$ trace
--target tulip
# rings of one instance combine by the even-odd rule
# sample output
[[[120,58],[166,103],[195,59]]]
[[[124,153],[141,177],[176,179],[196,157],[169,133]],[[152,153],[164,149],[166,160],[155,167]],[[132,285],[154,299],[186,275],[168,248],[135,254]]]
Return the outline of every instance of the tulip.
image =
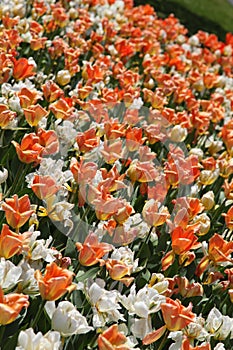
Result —
[[[37,135],[39,138],[39,143],[43,148],[42,155],[44,156],[57,153],[59,150],[59,143],[57,135],[55,131],[53,130],[45,130],[41,128],[39,129],[38,130]]]
[[[195,272],[197,276],[201,276],[201,275],[208,267],[211,261],[214,265],[215,265],[227,262],[232,262],[230,255],[233,251],[233,242],[228,242],[223,239],[220,235],[216,234],[214,234],[214,236],[210,238],[209,243],[208,254],[203,257],[197,267],[196,272]]]
[[[101,350],[115,350],[119,349],[126,350],[130,349],[127,345],[123,345],[126,343],[127,339],[125,335],[118,330],[118,326],[119,325],[115,324],[111,326],[101,334],[99,335],[98,340],[98,349]]]
[[[109,252],[113,249],[112,245],[111,245],[107,243],[103,243],[99,242],[97,236],[92,231],[87,237],[84,242],[83,244],[78,242],[76,244],[76,248],[78,249],[79,253],[79,261],[81,265],[86,266],[90,266],[94,265],[99,262],[99,261],[105,254]]]
[[[176,126],[172,127],[170,134],[170,137],[171,141],[176,142],[183,142],[187,136],[188,132],[186,128],[183,128],[183,127],[179,125],[174,125]]]
[[[21,145],[16,142],[17,141],[12,141],[12,143],[15,147],[16,148],[16,152],[20,161],[24,163],[33,163],[38,164],[41,160],[41,156],[43,149],[43,148],[39,143],[39,138],[33,133],[29,134],[26,134],[23,138],[21,142]]]
[[[197,242],[198,238],[194,235],[194,233],[193,229],[189,229],[185,230],[180,227],[178,227],[173,230],[172,235],[172,250],[173,250],[175,254],[180,255],[190,250],[191,249],[195,249],[201,246],[201,243]]]
[[[227,211],[226,215],[225,213],[221,215],[225,217],[225,221],[226,225],[227,226],[229,230],[233,230],[233,206]]]
[[[0,105],[0,128],[4,128],[8,126],[8,125],[16,116],[16,112],[10,110],[7,105],[1,104]]]
[[[9,229],[9,226],[4,224],[1,231],[0,240],[0,257],[5,257],[3,258],[8,259],[17,254],[20,254],[24,246],[27,242],[27,240],[31,234],[30,232],[27,232],[23,234],[18,234],[14,232]]]
[[[38,91],[36,90],[31,90],[26,87],[24,87],[18,92],[18,96],[20,100],[20,104],[22,108],[27,108],[33,105],[37,102],[37,100],[41,98],[41,97]]]
[[[152,343],[159,339],[165,332],[167,330],[174,332],[179,331],[185,328],[189,323],[193,322],[195,318],[195,314],[191,312],[192,306],[191,302],[188,307],[184,307],[178,299],[174,300],[170,298],[166,298],[166,303],[161,303],[161,309],[165,325],[157,330],[153,331],[143,338],[143,345],[147,345]]]
[[[47,80],[42,86],[42,90],[46,100],[49,102],[53,102],[54,101],[60,97],[64,95],[64,93],[63,91],[57,84],[50,80]]]
[[[195,318],[195,314],[191,312],[192,306],[191,302],[188,307],[184,307],[178,299],[174,300],[169,298],[166,298],[166,303],[161,304],[161,308],[164,320],[165,323],[168,330],[173,331],[177,331],[181,330],[186,327],[189,323],[193,322]]]
[[[67,301],[63,301],[58,304],[58,306],[52,316],[51,323],[52,327],[54,330],[59,332],[62,336],[63,337],[68,337],[75,334],[83,334],[88,332],[93,329],[92,327],[88,326],[88,324],[86,318],[77,310],[73,304]]]
[[[79,147],[80,152],[88,152],[95,148],[99,146],[100,140],[99,136],[96,135],[96,131],[95,128],[91,128],[84,132],[78,132],[76,139],[77,142]]]
[[[15,293],[11,293],[7,295],[4,295],[1,286],[0,289],[0,325],[6,325],[11,323],[14,321],[21,311],[23,307],[28,307],[29,305],[28,299],[28,295],[21,294]]]
[[[36,105],[28,106],[28,107],[23,109],[24,111],[25,118],[27,122],[30,126],[37,126],[43,117],[47,117],[48,116],[48,112],[41,106],[38,104]]]
[[[103,149],[101,150],[101,154],[103,157],[104,161],[108,164],[112,164],[114,163],[121,158],[123,158],[123,150],[122,145],[123,145],[121,140],[111,140],[109,141],[105,141],[103,145]]]
[[[158,177],[159,173],[157,169],[155,168],[151,162],[141,162],[137,160],[133,160],[129,168],[126,173],[130,178],[132,182],[137,182],[135,181],[142,182],[150,182],[155,181]]]
[[[2,172],[0,169],[0,184],[4,183],[7,179],[8,177],[8,170],[5,168],[3,168]]]
[[[130,152],[134,152],[138,150],[141,145],[145,142],[146,138],[143,138],[142,135],[142,129],[140,128],[135,127],[133,128],[129,128],[126,132],[126,146],[127,148]]]
[[[76,182],[79,184],[86,183],[93,179],[95,176],[98,168],[96,164],[92,162],[85,162],[82,156],[78,162],[77,159],[73,157],[71,160],[70,167],[70,169]]]
[[[188,339],[186,339],[182,342],[182,346],[181,350],[211,350],[210,344],[209,343],[205,343],[201,345],[193,347],[194,346],[191,346]]]
[[[37,175],[37,173],[34,177],[31,187],[33,191],[39,199],[45,199],[53,195],[58,191],[60,187],[57,185],[55,180],[50,176],[49,175],[45,176]]]
[[[53,262],[46,266],[45,273],[43,277],[42,274],[38,269],[35,273],[35,277],[38,282],[39,289],[41,296],[44,300],[51,301],[56,300],[63,296],[66,292],[70,292],[75,289],[75,286],[72,284],[73,272],[62,268],[56,265],[57,264]]]
[[[14,58],[12,59],[14,64],[13,75],[13,77],[17,80],[21,80],[34,75],[36,74],[34,64],[30,64],[27,58],[22,57],[17,60]]]
[[[144,219],[148,225],[156,227],[159,226],[163,225],[170,216],[170,214],[167,207],[158,205],[161,204],[153,199],[149,199],[151,200],[147,201],[143,208],[142,213]]]
[[[66,120],[71,118],[74,117],[74,112],[73,101],[71,98],[63,97],[49,105],[49,108],[57,119],[61,119]]]
[[[70,82],[71,78],[70,72],[67,70],[60,70],[57,74],[56,79],[59,85],[64,86],[68,84]]]
[[[207,192],[202,196],[201,201],[201,202],[204,206],[206,210],[211,210],[214,206],[215,204],[215,200],[213,191],[209,191]]]
[[[37,332],[35,335],[33,328],[29,328],[25,330],[21,330],[18,337],[18,343],[16,348],[17,350],[21,349],[26,350],[50,349],[56,350],[60,350],[62,346],[62,342],[60,338],[61,338],[59,332],[55,331],[48,331],[44,336],[41,332]]]
[[[106,268],[109,273],[110,277],[114,280],[119,281],[126,285],[128,287],[133,282],[134,278],[129,276],[131,273],[133,266],[129,266],[125,263],[123,261],[111,259],[107,259],[107,260],[105,263]]]
[[[34,211],[30,209],[30,202],[29,198],[27,194],[20,198],[16,194],[11,198],[7,198],[5,199],[5,203],[2,203],[2,208],[5,212],[6,219],[8,224],[12,227],[17,229],[24,225],[28,220]]]
[[[133,208],[129,203],[125,202],[122,199],[122,206],[118,208],[118,209],[114,215],[114,218],[117,223],[122,225],[130,216],[130,215],[134,213],[134,209]]]

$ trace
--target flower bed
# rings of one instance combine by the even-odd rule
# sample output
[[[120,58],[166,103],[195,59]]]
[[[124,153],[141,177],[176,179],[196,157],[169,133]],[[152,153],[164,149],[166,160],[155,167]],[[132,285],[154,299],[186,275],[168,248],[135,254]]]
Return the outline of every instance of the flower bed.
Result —
[[[225,42],[219,41],[216,35],[201,31],[190,37],[185,27],[173,15],[160,20],[150,5],[134,7],[131,0],[80,0],[56,2],[51,0],[5,1],[0,3],[0,81],[1,85],[0,106],[0,198],[1,202],[0,221],[0,342],[2,350],[17,349],[91,349],[110,350],[114,349],[227,350],[232,349],[233,329],[233,243],[232,239],[233,219],[233,120],[232,34],[227,34]]]

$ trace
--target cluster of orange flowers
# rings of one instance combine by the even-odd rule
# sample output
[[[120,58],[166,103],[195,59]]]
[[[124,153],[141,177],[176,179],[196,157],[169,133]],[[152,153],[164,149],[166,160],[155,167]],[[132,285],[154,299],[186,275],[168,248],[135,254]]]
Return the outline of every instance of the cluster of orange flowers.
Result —
[[[40,348],[65,349],[76,346],[80,349],[119,350],[149,348],[153,342],[158,349],[207,350],[230,350],[233,337],[233,234],[233,34],[227,33],[225,42],[219,41],[216,35],[200,31],[191,37],[173,14],[161,20],[150,5],[134,7],[132,0],[75,0],[71,1],[35,0],[29,1],[4,0],[0,6],[0,210],[0,306],[0,341],[4,350],[15,346],[17,350],[29,349],[35,338]]]

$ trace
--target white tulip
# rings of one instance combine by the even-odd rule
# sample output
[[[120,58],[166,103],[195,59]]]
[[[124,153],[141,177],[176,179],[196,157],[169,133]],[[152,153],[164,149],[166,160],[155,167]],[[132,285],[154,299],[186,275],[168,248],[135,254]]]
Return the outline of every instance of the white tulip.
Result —
[[[22,269],[20,266],[16,266],[10,261],[3,258],[1,258],[0,263],[0,283],[1,287],[5,290],[11,289],[12,288],[19,282],[22,271]]]
[[[230,339],[233,339],[233,319],[228,316],[226,316],[222,315],[220,311],[216,308],[214,307],[210,312],[207,318],[205,327],[207,331],[211,333],[214,337],[215,339],[222,340],[226,339],[230,334]]]
[[[0,171],[0,184],[4,183],[7,179],[8,177],[8,170],[5,168],[4,167],[2,171]]]
[[[60,335],[59,332],[54,331],[50,331],[44,335],[40,332],[39,331],[36,335],[32,328],[31,328],[24,330],[26,331],[21,331],[18,338],[18,345],[15,350],[42,350],[40,349],[47,350],[61,350],[62,348],[62,343],[60,339]]]
[[[52,319],[51,321],[52,327],[54,330],[59,332],[63,337],[67,337],[76,334],[83,334],[88,332],[93,329],[92,327],[88,326],[88,324],[85,317],[81,315],[81,313],[77,310],[73,304],[67,301],[63,301],[58,304],[58,306],[52,315]]]

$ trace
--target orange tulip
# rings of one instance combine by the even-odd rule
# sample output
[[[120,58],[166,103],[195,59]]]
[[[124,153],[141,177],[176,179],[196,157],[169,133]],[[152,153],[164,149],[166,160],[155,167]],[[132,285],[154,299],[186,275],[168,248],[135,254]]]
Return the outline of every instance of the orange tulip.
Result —
[[[8,107],[7,105],[1,104],[0,105],[0,126],[1,128],[5,128],[16,116],[16,112],[11,111]]]
[[[0,289],[0,325],[6,325],[11,323],[14,321],[21,311],[23,307],[28,307],[29,305],[28,299],[28,295],[21,294],[15,293],[11,293],[7,295],[4,295],[1,286]]]
[[[230,255],[233,251],[233,242],[228,242],[223,239],[220,235],[216,234],[209,240],[209,251],[208,249],[209,254],[209,258],[215,263],[219,263],[228,261],[232,261],[232,259],[230,259]]]
[[[79,161],[75,158],[72,158],[71,161],[70,165],[70,169],[73,175],[75,180],[78,184],[87,183],[95,177],[98,167],[95,163],[91,162],[85,162],[82,156]]]
[[[100,139],[99,136],[96,136],[96,132],[95,128],[91,128],[84,132],[78,132],[76,139],[77,143],[78,143],[79,149],[82,152],[88,152],[95,148],[99,146]]]
[[[129,350],[130,348],[126,345],[125,344],[127,340],[126,336],[118,330],[118,326],[119,325],[115,324],[111,326],[101,334],[99,335],[98,340],[98,349],[101,350]]]
[[[177,199],[176,199],[171,202],[175,204],[175,210],[184,209],[186,209],[188,214],[189,220],[193,219],[196,215],[202,212],[205,208],[201,202],[200,199],[196,198],[188,197],[181,197]]]
[[[225,221],[226,225],[227,226],[229,230],[233,230],[233,206],[227,211],[228,212],[221,215],[225,217]]]
[[[133,152],[139,149],[140,146],[144,143],[146,139],[145,136],[143,139],[142,134],[142,129],[140,128],[135,127],[133,128],[130,127],[126,132],[126,145],[127,149],[131,152]]]
[[[30,202],[29,198],[27,194],[20,198],[16,194],[11,198],[7,198],[5,199],[5,203],[2,203],[2,209],[5,211],[6,219],[9,225],[14,228],[19,228],[25,224],[28,220],[34,211],[30,209]]]
[[[39,143],[43,148],[43,153],[42,151],[43,156],[53,154],[58,152],[59,150],[59,143],[57,135],[55,131],[53,130],[49,130],[47,131],[41,128],[40,128],[37,133],[37,134],[39,138]]]
[[[195,314],[191,312],[192,308],[192,304],[190,303],[188,307],[184,307],[178,299],[174,300],[170,298],[166,298],[166,303],[162,303],[161,306],[162,313],[163,315],[164,321],[168,330],[173,331],[177,331],[181,330],[186,327],[189,323],[193,322],[195,318]]]
[[[24,112],[25,118],[27,122],[30,126],[37,126],[43,117],[47,117],[48,116],[48,112],[41,106],[38,103],[37,105],[32,105],[27,107],[29,108],[23,108]]]
[[[229,122],[225,124],[222,128],[221,133],[222,138],[230,154],[233,146],[233,120],[229,120]]]
[[[104,123],[104,130],[106,137],[108,140],[113,139],[117,139],[121,138],[125,136],[126,128],[126,127],[125,123],[119,123],[119,121],[114,119],[113,120],[109,120]]]
[[[211,262],[215,265],[229,261],[230,262],[232,262],[230,255],[233,251],[233,242],[228,242],[223,239],[220,235],[216,234],[214,236],[210,238],[209,243],[208,254],[202,258],[196,269],[196,275],[199,276],[205,271]]]
[[[179,226],[173,230],[173,231],[171,235],[172,239],[172,250],[167,253],[166,254],[162,259],[162,270],[164,271],[170,266],[171,266],[175,259],[175,254],[180,256],[179,257],[179,264],[182,265],[186,266],[190,264],[195,258],[195,254],[192,252],[190,252],[190,249],[196,249],[200,247],[201,245],[202,244],[197,241],[198,237],[194,235],[195,230],[195,226],[194,228],[190,227],[186,229],[186,230]]]
[[[199,346],[194,347],[190,345],[190,343],[188,339],[186,339],[182,342],[182,346],[181,350],[211,350],[210,344],[208,343],[203,344]]]
[[[158,170],[155,168],[151,162],[141,162],[137,160],[133,160],[129,167],[129,168],[126,173],[130,178],[132,182],[137,182],[135,181],[142,182],[149,182],[154,181],[158,178],[159,174]]]
[[[35,174],[31,187],[33,191],[39,199],[45,199],[55,194],[60,188],[61,187],[57,185],[55,180],[50,176],[43,176]]]
[[[64,95],[64,93],[63,91],[57,84],[50,80],[49,80],[45,82],[46,83],[42,85],[42,90],[45,97],[46,101],[51,102],[55,101],[55,100]]]
[[[233,180],[231,180],[230,184],[227,179],[226,181],[225,179],[224,184],[225,185],[223,185],[225,197],[229,200],[233,200]]]
[[[73,101],[71,98],[67,98],[63,97],[56,101],[51,104],[50,104],[49,108],[57,119],[61,118],[59,119],[67,120],[75,117],[74,110]],[[59,93],[59,90],[58,92],[55,93]]]
[[[121,175],[117,169],[116,165],[114,165],[109,171],[105,168],[101,168],[100,170],[102,175],[103,180],[100,184],[107,188],[109,192],[113,192],[122,188],[126,188],[127,187],[124,183],[123,181],[125,177],[125,173]]]
[[[143,208],[142,214],[144,219],[147,223],[148,225],[156,227],[159,226],[163,225],[170,216],[170,214],[167,207],[163,206],[160,206],[159,208],[159,203],[156,201],[152,199],[148,201],[147,201]]]
[[[190,184],[195,181],[200,174],[200,166],[198,162],[198,157],[194,155],[190,155],[189,157],[185,158],[184,155],[174,153],[173,154],[171,150],[168,155],[168,160],[165,164],[165,171],[167,181],[173,186],[176,187],[179,183],[182,184],[186,185]]]
[[[194,283],[190,283],[188,279],[185,277],[175,276],[175,277],[171,279],[171,278],[168,279],[169,283],[169,290],[171,290],[173,291],[169,293],[169,297],[170,296],[174,294],[180,293],[182,297],[186,297],[185,298],[189,297],[198,296],[202,296],[203,294],[203,288],[201,284],[193,282]]]
[[[72,283],[72,281],[74,274],[70,271],[66,269],[59,267],[54,261],[48,265],[46,267],[44,278],[38,269],[35,273],[35,277],[38,282],[39,290],[42,298],[48,301],[53,301],[58,299],[63,296],[66,292],[70,292],[76,288]]]
[[[134,208],[127,202],[123,200],[119,200],[119,204],[118,208],[116,212],[113,216],[115,220],[117,223],[122,225],[130,216],[130,215],[134,213]]]
[[[99,242],[97,236],[92,231],[86,238],[83,244],[79,242],[76,243],[76,248],[78,249],[79,253],[79,261],[81,265],[86,266],[90,266],[94,265],[99,262],[102,257],[113,249],[112,245],[105,243]]]
[[[3,224],[0,237],[0,257],[5,257],[3,258],[8,259],[17,254],[20,254],[26,243],[28,238],[31,234],[30,232],[27,232],[23,234],[18,234],[10,230],[8,225],[4,224]]]
[[[32,76],[36,74],[34,65],[28,63],[28,59],[26,58],[20,58],[17,60],[14,58],[12,58],[14,65],[13,73],[13,77],[17,80],[21,80]]]
[[[41,97],[37,90],[31,90],[26,87],[24,87],[18,92],[18,96],[20,100],[20,104],[22,108],[26,108],[30,106],[35,104]]]
[[[101,155],[103,156],[104,160],[107,164],[112,164],[116,162],[114,161],[121,159],[119,158],[123,158],[123,154],[122,141],[120,140],[111,140],[109,141],[104,141],[103,149],[101,151]]]
[[[34,35],[34,36],[30,41],[30,46],[33,51],[37,51],[41,49],[44,49],[45,47],[45,45],[47,41],[47,37],[39,37],[38,35]]]
[[[179,227],[178,227],[173,230],[172,235],[172,250],[173,250],[175,254],[180,255],[184,254],[184,253],[189,251],[191,249],[195,249],[200,247],[201,243],[197,241],[199,239],[194,235],[194,231],[192,228],[184,230],[183,228]]]
[[[94,206],[96,215],[99,220],[103,220],[104,221],[110,219],[113,215],[117,214],[118,210],[123,208],[122,207],[122,201],[118,198],[113,197],[112,195],[108,193],[108,190],[103,187],[102,186],[101,191],[99,191],[95,188],[91,186],[89,186],[89,191],[87,191],[87,196],[88,202],[93,204]],[[126,217],[126,213],[128,216],[130,209],[130,213],[132,212],[132,208],[130,206],[125,212],[121,213],[119,211],[119,220]]]
[[[106,268],[109,273],[110,277],[114,280],[119,281],[126,285],[127,287],[133,282],[134,278],[129,276],[131,275],[132,269],[133,266],[129,266],[127,265],[122,261],[115,260],[111,259],[107,259],[105,263]]]
[[[166,329],[173,332],[175,331],[179,331],[186,327],[189,323],[193,322],[195,318],[195,314],[191,311],[192,307],[191,302],[188,307],[184,307],[178,299],[174,300],[167,297],[166,302],[161,304],[161,309],[165,325],[159,329],[152,332],[143,338],[143,345],[147,345],[152,343],[159,339],[164,333]]]
[[[194,253],[189,251],[191,249],[196,249],[200,247],[201,243],[197,242],[198,238],[194,234],[196,228],[194,225],[194,228],[190,227],[185,230],[182,227],[178,226],[173,231],[171,237],[172,235],[172,250],[166,253],[166,254],[162,259],[162,270],[164,271],[169,268],[168,267],[172,265],[175,259],[175,254],[180,256],[179,257],[179,264],[182,265],[186,266],[190,264],[195,259],[195,255]]]
[[[24,163],[32,163],[36,164],[40,163],[43,150],[43,148],[39,143],[39,137],[35,135],[37,134],[31,133],[30,134],[26,134],[23,138],[21,142],[21,145],[16,142],[17,141],[12,141],[12,143],[15,147],[16,148],[16,152],[20,161]]]

